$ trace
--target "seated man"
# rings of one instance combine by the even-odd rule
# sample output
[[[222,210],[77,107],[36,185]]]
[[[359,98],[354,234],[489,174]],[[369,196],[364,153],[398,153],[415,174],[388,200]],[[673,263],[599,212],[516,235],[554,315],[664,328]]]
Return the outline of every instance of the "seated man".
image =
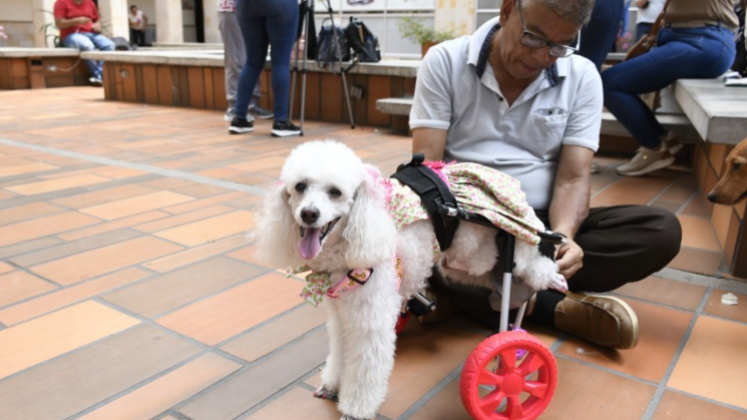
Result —
[[[60,30],[60,37],[64,46],[70,48],[75,48],[81,51],[92,51],[96,49],[104,51],[111,51],[115,49],[115,43],[101,33],[101,20],[96,6],[92,0],[56,0],[54,7],[55,24]],[[102,86],[103,72],[103,61],[83,60],[89,70],[91,76],[89,80],[94,86]]]
[[[530,301],[529,318],[553,326],[602,346],[621,349],[635,347],[638,339],[638,321],[633,309],[620,299],[586,292],[607,292],[633,281],[638,281],[666,266],[678,254],[681,240],[681,227],[675,215],[658,208],[641,206],[624,206],[590,209],[590,168],[594,153],[598,147],[603,98],[600,76],[592,62],[574,54],[579,30],[589,20],[595,0],[504,0],[499,16],[487,22],[472,35],[443,43],[429,50],[419,70],[410,122],[413,133],[413,151],[423,153],[430,160],[477,162],[500,170],[520,180],[528,201],[548,227],[567,236],[568,241],[554,252],[560,272],[567,280],[571,291],[566,294],[550,291],[538,292]],[[497,329],[499,315],[490,307],[489,298],[492,290],[454,285],[434,275],[431,286],[454,305]]]

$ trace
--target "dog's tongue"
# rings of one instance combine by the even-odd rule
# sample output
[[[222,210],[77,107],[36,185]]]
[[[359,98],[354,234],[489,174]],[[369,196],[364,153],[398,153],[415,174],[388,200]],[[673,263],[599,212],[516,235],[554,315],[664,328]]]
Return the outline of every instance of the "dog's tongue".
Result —
[[[303,259],[310,260],[314,258],[320,250],[321,246],[320,239],[321,229],[317,228],[306,228],[304,236],[301,239],[298,244],[298,249],[300,254]]]

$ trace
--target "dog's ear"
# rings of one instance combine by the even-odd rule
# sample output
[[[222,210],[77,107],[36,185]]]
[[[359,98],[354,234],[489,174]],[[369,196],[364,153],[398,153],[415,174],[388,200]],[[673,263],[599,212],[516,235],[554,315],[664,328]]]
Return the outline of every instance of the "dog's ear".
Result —
[[[258,260],[272,268],[283,268],[299,266],[304,264],[297,252],[298,232],[289,201],[289,195],[283,183],[278,183],[265,195],[261,212],[256,219],[256,228],[248,234],[248,238],[254,241],[257,246],[255,254]]]
[[[362,268],[372,267],[392,257],[396,249],[396,242],[397,234],[395,225],[387,210],[386,197],[386,189],[380,181],[381,174],[376,167],[366,165],[362,182],[357,189],[355,199],[348,217],[348,222],[343,234],[347,244],[345,255],[346,262],[349,267]]]

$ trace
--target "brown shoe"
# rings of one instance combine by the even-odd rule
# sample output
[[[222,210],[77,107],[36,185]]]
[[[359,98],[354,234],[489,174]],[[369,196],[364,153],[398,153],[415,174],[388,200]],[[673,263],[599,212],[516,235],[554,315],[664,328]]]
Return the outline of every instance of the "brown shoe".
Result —
[[[601,346],[619,349],[630,349],[636,346],[638,341],[638,322],[636,314],[628,304],[616,297],[581,292],[577,293],[567,292],[565,297],[557,306],[555,310],[555,326],[562,330]]]

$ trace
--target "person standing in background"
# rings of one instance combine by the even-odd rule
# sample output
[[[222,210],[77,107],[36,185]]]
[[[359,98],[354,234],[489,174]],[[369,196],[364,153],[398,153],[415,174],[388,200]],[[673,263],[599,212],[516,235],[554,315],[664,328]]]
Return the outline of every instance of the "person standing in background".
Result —
[[[638,11],[636,21],[636,42],[651,31],[653,24],[663,9],[666,0],[636,0],[636,6],[638,7]]]
[[[246,48],[236,16],[235,0],[219,0],[218,4],[219,20],[219,28],[224,46],[225,86],[228,108],[224,117],[224,121],[231,121],[235,115],[235,107],[240,73],[246,61]],[[274,117],[272,112],[262,108],[257,104],[261,97],[261,87],[258,79],[248,106],[248,114],[260,119],[269,119]]]
[[[148,17],[142,11],[138,9],[136,5],[132,5],[130,8],[130,14],[128,15],[130,32],[130,42],[138,46],[145,46],[145,31],[148,21]]]
[[[282,137],[300,135],[302,131],[289,120],[290,68],[291,50],[297,38],[298,32],[299,5],[297,0],[238,0],[236,14],[246,48],[247,60],[240,74],[236,103],[235,114],[228,131],[232,134],[248,133],[254,130],[253,121],[247,119],[244,110],[250,99],[249,89],[255,86],[264,68],[269,45],[271,45],[272,81],[275,120],[273,124],[272,137]]]

